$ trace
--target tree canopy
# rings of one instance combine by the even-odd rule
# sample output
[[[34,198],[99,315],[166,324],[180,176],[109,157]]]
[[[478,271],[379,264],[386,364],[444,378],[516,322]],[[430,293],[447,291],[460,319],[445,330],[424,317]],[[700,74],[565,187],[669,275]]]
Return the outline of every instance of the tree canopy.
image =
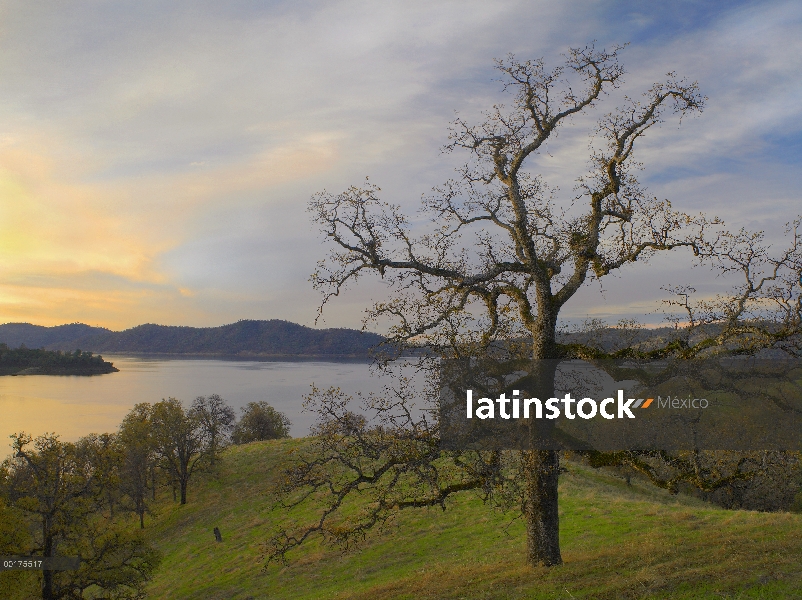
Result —
[[[251,402],[241,409],[242,415],[232,434],[233,443],[239,444],[272,439],[288,438],[291,424],[288,418],[282,413],[276,410],[265,401]]]
[[[46,557],[76,556],[81,558],[80,568],[73,571],[43,570],[41,574],[41,597],[46,600],[88,597],[141,598],[145,584],[159,563],[159,554],[139,535],[133,533],[116,519],[112,511],[106,511],[109,490],[115,487],[109,476],[113,471],[110,447],[100,436],[89,436],[74,443],[61,442],[57,435],[47,434],[34,439],[23,433],[13,436],[14,454],[3,462],[0,468],[0,494],[14,511],[9,517],[26,525],[29,535],[16,536],[14,553]]]

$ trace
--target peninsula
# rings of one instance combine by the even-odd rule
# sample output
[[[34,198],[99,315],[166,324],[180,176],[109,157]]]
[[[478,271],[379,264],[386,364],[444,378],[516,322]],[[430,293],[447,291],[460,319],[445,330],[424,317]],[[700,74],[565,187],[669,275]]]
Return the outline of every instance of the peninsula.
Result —
[[[23,347],[12,349],[0,342],[0,376],[7,375],[97,375],[120,371],[110,362],[104,361],[102,356],[78,349],[73,352],[64,352],[56,350],[34,349]]]

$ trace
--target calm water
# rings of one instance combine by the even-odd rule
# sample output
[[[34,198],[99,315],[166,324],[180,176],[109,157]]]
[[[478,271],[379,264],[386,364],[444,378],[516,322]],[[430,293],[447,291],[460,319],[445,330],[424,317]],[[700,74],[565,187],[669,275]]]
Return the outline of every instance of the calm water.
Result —
[[[0,377],[0,460],[10,452],[8,435],[22,430],[34,436],[47,432],[56,432],[65,440],[73,440],[92,432],[98,433],[115,431],[125,414],[138,402],[157,402],[163,398],[176,397],[187,405],[198,395],[220,394],[239,414],[239,408],[252,401],[266,400],[275,408],[288,416],[292,423],[291,434],[295,437],[306,435],[314,421],[314,415],[302,411],[303,396],[309,392],[311,383],[323,388],[335,386],[350,394],[358,392],[380,392],[385,379],[370,376],[369,364],[362,362],[284,361],[258,361],[143,358],[139,357],[103,355],[105,359],[112,362],[121,372],[90,377],[68,376],[36,376]]]

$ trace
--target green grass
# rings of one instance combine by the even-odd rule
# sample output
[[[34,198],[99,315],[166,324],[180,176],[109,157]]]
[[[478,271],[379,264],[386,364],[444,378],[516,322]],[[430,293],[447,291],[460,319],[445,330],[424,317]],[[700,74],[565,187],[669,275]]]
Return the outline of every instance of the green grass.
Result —
[[[189,504],[181,507],[170,502],[159,503],[157,516],[147,523],[149,534],[165,558],[148,590],[153,598],[209,599],[314,598],[371,599],[396,598],[499,598],[611,598],[802,598],[802,515],[720,510],[690,497],[672,496],[646,484],[629,487],[619,479],[572,462],[560,482],[561,543],[565,565],[549,569],[525,566],[523,522],[485,506],[474,494],[464,494],[445,510],[404,510],[384,529],[373,534],[355,551],[346,553],[314,541],[291,554],[289,566],[265,565],[260,558],[260,545],[287,515],[271,509],[270,489],[290,451],[304,442],[300,439],[250,444],[230,449],[224,456],[224,467],[215,475],[200,476],[190,484]],[[221,528],[223,543],[215,543],[213,527]]]

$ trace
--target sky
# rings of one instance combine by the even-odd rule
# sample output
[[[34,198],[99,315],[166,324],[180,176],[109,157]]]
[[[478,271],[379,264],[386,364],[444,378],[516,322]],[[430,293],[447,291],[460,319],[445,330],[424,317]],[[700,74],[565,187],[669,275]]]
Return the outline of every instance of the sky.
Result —
[[[651,131],[637,151],[644,168],[639,178],[654,196],[670,199],[677,208],[721,216],[731,228],[763,229],[778,244],[780,227],[802,211],[802,2],[424,1],[262,1],[192,2],[106,1],[39,2],[0,0],[0,322],[28,322],[45,325],[79,322],[120,330],[143,323],[213,327],[241,319],[284,319],[313,326],[321,298],[308,279],[327,248],[305,207],[317,191],[339,192],[370,177],[386,198],[413,215],[423,195],[451,176],[463,157],[441,152],[456,112],[471,121],[505,98],[492,60],[514,53],[520,59],[539,58],[556,67],[569,47],[629,43],[621,59],[627,71],[623,92],[636,96],[672,71],[698,82],[708,101],[703,115]],[[672,255],[586,288],[563,309],[566,319],[634,317],[652,321],[665,285],[694,282],[703,293],[714,294],[726,283],[691,269],[688,255]],[[587,170],[587,134],[594,120],[615,107],[612,98],[584,119],[575,120],[533,166],[569,200],[575,179]],[[360,327],[364,309],[387,294],[378,282],[366,281],[329,305],[317,327]]]

